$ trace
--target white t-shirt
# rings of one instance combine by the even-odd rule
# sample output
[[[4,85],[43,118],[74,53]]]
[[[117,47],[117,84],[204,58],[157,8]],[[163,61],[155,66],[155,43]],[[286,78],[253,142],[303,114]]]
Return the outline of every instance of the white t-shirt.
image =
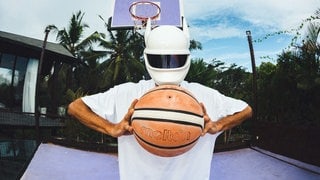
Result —
[[[142,180],[146,179],[159,180],[205,180],[210,178],[210,168],[216,138],[220,133],[213,135],[207,134],[199,139],[196,145],[190,151],[174,157],[162,157],[154,155],[146,151],[138,144],[133,135],[122,136],[118,138],[118,150],[120,177],[123,180]],[[102,117],[114,123],[121,121],[134,99],[137,99],[150,89],[156,87],[153,80],[143,80],[138,83],[127,83],[117,86],[105,92],[81,98],[93,111]],[[231,115],[244,109],[248,105],[243,101],[231,98],[223,95],[217,91],[197,83],[189,83],[185,81],[181,83],[181,87],[185,88],[191,92],[197,99],[205,105],[208,114],[211,120],[215,121],[227,115]]]

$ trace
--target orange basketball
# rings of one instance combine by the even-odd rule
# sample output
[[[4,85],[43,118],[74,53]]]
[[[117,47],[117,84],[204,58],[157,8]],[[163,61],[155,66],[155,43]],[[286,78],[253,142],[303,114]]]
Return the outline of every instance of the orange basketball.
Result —
[[[135,137],[139,144],[146,150],[156,155],[166,157],[170,157],[179,155],[188,151],[195,145],[201,134],[204,126],[203,111],[201,106],[197,100],[185,89],[174,85],[161,85],[152,89],[142,96],[136,104],[134,112],[131,119],[131,124],[133,128]]]

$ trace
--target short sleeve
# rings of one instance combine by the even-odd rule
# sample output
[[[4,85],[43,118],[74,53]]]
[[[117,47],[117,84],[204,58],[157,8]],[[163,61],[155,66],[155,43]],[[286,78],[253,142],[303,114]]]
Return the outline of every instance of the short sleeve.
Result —
[[[220,104],[219,109],[219,111],[218,111],[220,115],[218,116],[223,117],[229,115],[231,115],[241,111],[245,109],[248,105],[247,103],[239,99],[237,99],[223,95],[224,94],[219,94],[217,100]]]
[[[98,115],[105,119],[106,119],[111,122],[115,122],[116,121],[115,112],[115,97],[116,97],[114,89],[110,89],[109,91],[88,96],[82,97],[83,102],[94,112]]]

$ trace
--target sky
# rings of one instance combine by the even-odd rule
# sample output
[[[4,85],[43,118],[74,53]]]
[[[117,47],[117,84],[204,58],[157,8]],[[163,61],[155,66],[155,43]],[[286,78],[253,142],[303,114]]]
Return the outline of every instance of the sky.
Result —
[[[293,29],[298,27],[303,20],[313,15],[320,6],[320,0],[226,0],[222,1],[214,0],[184,0],[182,6],[184,9],[184,13],[189,25],[191,38],[202,43],[203,50],[192,51],[192,58],[201,58],[208,62],[210,62],[215,59],[226,63],[226,65],[235,64],[251,71],[251,60],[246,31],[250,29],[252,37],[256,66],[260,65],[262,61],[276,63],[277,56],[290,45],[293,34],[283,34],[272,36],[258,43],[254,40],[262,39],[268,34],[280,31]],[[105,20],[112,16],[113,0],[49,0],[0,0],[0,31],[8,32],[42,40],[44,39],[44,30],[47,25],[53,24],[60,29],[67,28],[72,15],[80,10],[85,13],[83,21],[88,24],[90,28],[85,29],[85,37],[96,31],[102,32],[108,34],[103,21],[97,16],[101,15]],[[51,42],[56,42],[56,34],[50,33],[48,39]]]

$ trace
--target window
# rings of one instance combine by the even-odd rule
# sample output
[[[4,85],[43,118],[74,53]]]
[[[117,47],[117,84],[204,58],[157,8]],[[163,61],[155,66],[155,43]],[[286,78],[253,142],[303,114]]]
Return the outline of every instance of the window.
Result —
[[[28,58],[17,56],[10,54],[0,53],[0,108],[4,108],[17,110],[21,111],[23,91],[24,79],[28,61]]]
[[[15,103],[16,101],[15,107],[21,107],[22,103],[23,93],[23,89],[25,76],[28,60],[28,59],[24,57],[20,57],[18,56],[16,60],[15,73],[13,80],[14,92],[14,97]]]

